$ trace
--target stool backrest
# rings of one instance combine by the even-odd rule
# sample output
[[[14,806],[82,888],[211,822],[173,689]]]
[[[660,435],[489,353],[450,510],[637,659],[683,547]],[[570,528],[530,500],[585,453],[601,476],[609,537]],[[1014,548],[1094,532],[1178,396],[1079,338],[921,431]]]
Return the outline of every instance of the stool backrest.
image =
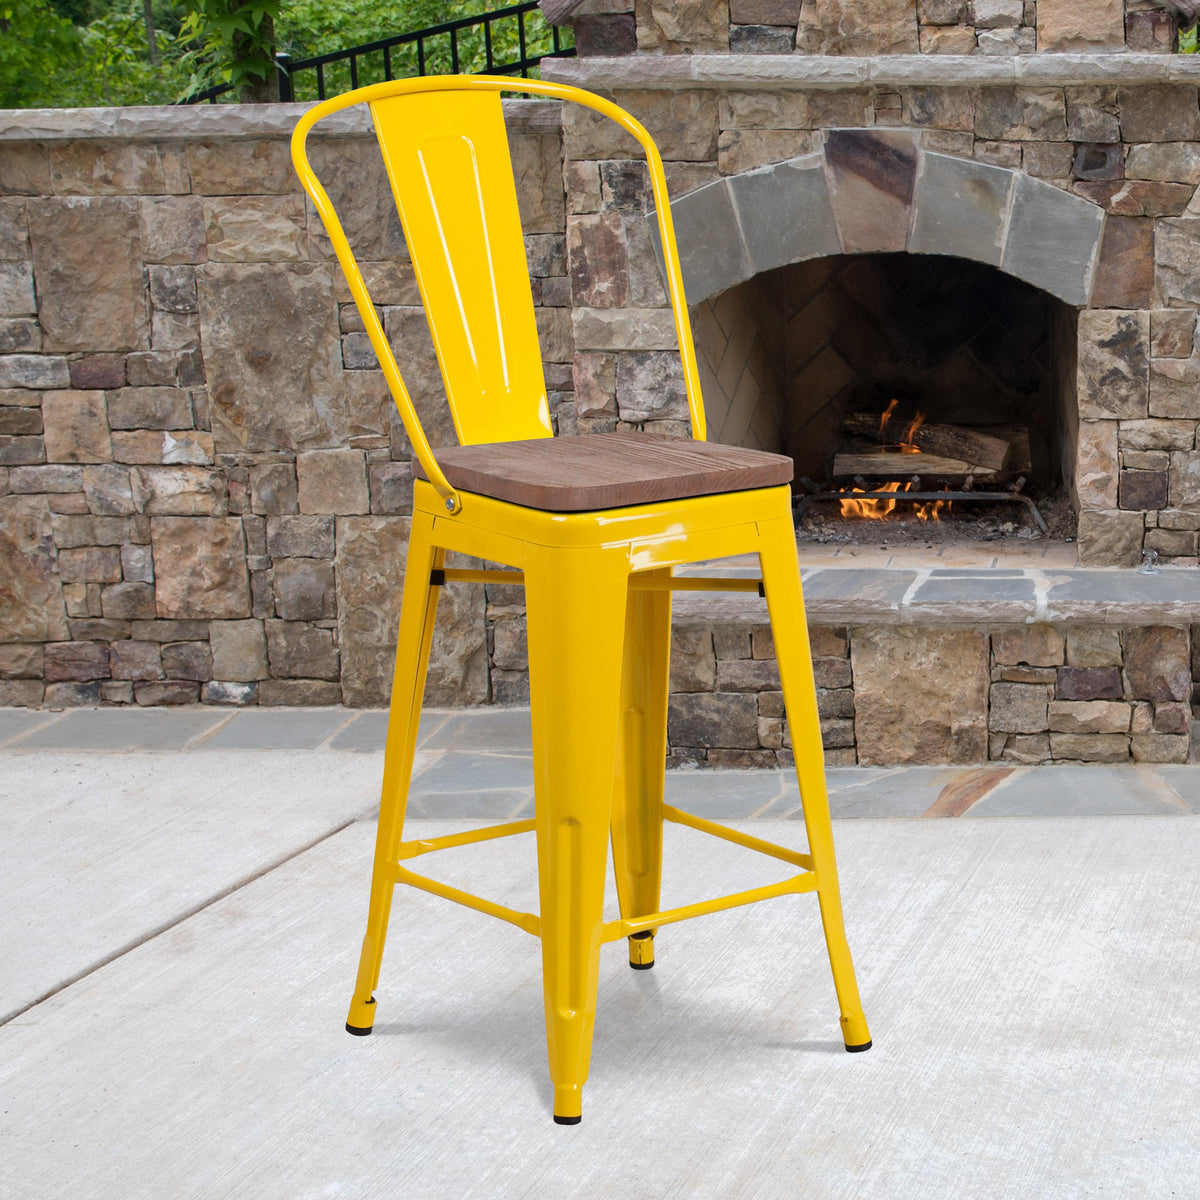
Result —
[[[670,297],[684,371],[694,438],[705,438],[703,406],[661,159],[648,133],[628,113],[600,97],[565,85],[479,76],[449,76],[397,81],[365,87],[316,105],[299,122],[292,138],[293,163],[327,230],[419,462],[452,513],[459,499],[438,467],[337,214],[306,158],[306,135],[319,120],[354,104],[368,104],[400,217],[438,359],[457,436],[462,445],[550,437],[552,429],[515,184],[501,102],[502,90],[569,100],[600,111],[635,136],[646,152]]]

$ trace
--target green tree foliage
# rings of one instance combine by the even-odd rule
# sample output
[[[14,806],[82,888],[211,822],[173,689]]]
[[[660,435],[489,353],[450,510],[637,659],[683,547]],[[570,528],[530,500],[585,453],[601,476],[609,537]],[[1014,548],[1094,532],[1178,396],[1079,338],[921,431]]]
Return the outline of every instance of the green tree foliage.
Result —
[[[273,100],[276,96],[275,48],[299,60],[501,8],[505,0],[265,0],[0,0],[0,107],[70,107],[169,103],[221,82],[233,85],[223,100]],[[481,27],[457,32],[458,71],[485,70],[485,40]],[[519,58],[517,23],[511,16],[492,26],[493,62],[504,63]],[[452,71],[451,38],[443,34],[425,42],[426,72]],[[552,34],[537,12],[526,15],[527,53],[548,52]],[[418,74],[417,48],[408,45],[390,52],[393,77]],[[384,56],[378,52],[358,60],[358,83],[364,84],[384,79]],[[351,87],[349,64],[332,64],[325,72],[327,95]],[[315,73],[299,72],[295,85],[296,99],[316,98]]]
[[[152,56],[146,34],[146,5],[140,0],[7,0],[0,0],[0,107],[76,107],[168,103],[180,96],[188,77],[170,51],[179,27],[179,16],[173,12],[172,0],[157,0],[154,11],[159,54]]]
[[[31,107],[58,103],[58,75],[79,55],[79,34],[72,22],[56,14],[45,0],[0,0],[0,108]]]
[[[158,34],[159,51],[152,63],[146,34],[145,15],[140,0],[124,0],[121,4],[98,16],[79,31],[80,52],[71,70],[60,73],[56,104],[70,106],[112,106],[172,103],[186,87],[187,75],[177,55],[170,55],[171,35]]]
[[[435,25],[503,6],[504,0],[489,5],[485,0],[389,0],[376,4],[365,3],[361,0],[292,0],[284,5],[278,23],[280,48],[299,58],[313,56]]]
[[[277,97],[274,82],[275,22],[279,15],[282,0],[189,0],[189,10],[181,25],[180,38],[192,45],[182,59],[192,72],[188,92],[196,92],[221,83],[229,83],[235,95],[243,101],[267,101]]]

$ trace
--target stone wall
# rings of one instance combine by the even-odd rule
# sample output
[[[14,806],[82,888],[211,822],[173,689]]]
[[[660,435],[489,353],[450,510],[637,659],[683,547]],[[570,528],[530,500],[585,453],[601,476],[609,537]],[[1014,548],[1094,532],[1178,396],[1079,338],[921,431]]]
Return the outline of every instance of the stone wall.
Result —
[[[411,492],[410,449],[326,238],[292,171],[287,142],[302,105],[215,109],[13,113],[0,123],[0,704],[384,704],[388,695]],[[436,445],[453,439],[419,299],[377,150],[365,126],[342,121],[342,135],[313,141],[312,159],[347,218],[347,228]],[[560,122],[556,105],[506,101],[548,384],[555,408],[570,396],[573,352],[564,238]],[[480,704],[491,696],[483,587],[459,583],[444,589],[427,695],[432,704]]]
[[[0,703],[381,704],[386,700],[411,496],[411,454],[330,249],[290,170],[286,142],[301,106],[15,114],[0,122]],[[843,57],[821,86],[762,72],[762,60],[724,56],[733,74],[697,81],[694,58],[632,57],[612,94],[648,124],[663,150],[671,189],[701,239],[683,247],[697,322],[720,326],[724,346],[705,363],[719,436],[776,437],[761,404],[784,389],[777,368],[754,357],[786,317],[763,283],[745,321],[724,302],[730,286],[759,276],[761,255],[787,253],[790,261],[904,247],[928,165],[1008,183],[995,216],[1011,239],[1020,196],[1035,196],[1039,212],[1092,213],[1087,253],[1063,276],[1063,258],[1014,249],[1023,270],[1065,278],[1081,336],[1053,365],[1081,429],[1076,471],[1084,562],[1136,564],[1143,545],[1195,565],[1200,524],[1200,359],[1196,338],[1200,244],[1197,83],[1177,57],[1124,56],[1131,81],[1065,55],[1032,83],[1009,72],[1026,59],[879,58],[864,77],[860,60]],[[644,208],[644,171],[626,139],[576,111],[528,101],[507,107],[555,429],[565,433],[626,427],[685,433],[686,407],[671,324]],[[401,234],[366,127],[314,143],[314,160],[353,219],[347,228],[436,446],[453,438]],[[431,703],[521,702],[528,696],[520,590],[459,583],[444,590],[427,697]],[[754,657],[721,653],[712,622],[713,686],[679,691],[731,697],[746,737],[752,697],[754,740],[704,761],[787,750]],[[850,685],[856,724],[830,727],[867,762],[854,645],[868,653],[871,626],[837,619],[845,639],[852,684],[822,683],[830,722],[845,722]],[[880,136],[900,174],[863,175],[853,147]],[[555,64],[555,71],[596,87],[587,59]],[[842,178],[826,159],[831,132],[840,136]],[[676,726],[678,754],[706,748]],[[979,642],[985,692],[992,623]],[[702,239],[734,222],[735,243]]]
[[[636,53],[678,54],[685,53],[804,54],[848,56],[931,54],[1008,56],[1038,52],[1115,52],[1171,53],[1175,44],[1175,19],[1152,0],[582,0],[544,0],[543,7],[551,21],[574,25],[576,47],[581,56],[611,56]]]
[[[985,762],[1188,762],[1191,743],[1191,695],[1200,695],[1200,629],[1163,626],[1032,626],[958,627],[898,625],[810,628],[826,763],[839,766]],[[721,767],[767,767],[792,763],[791,736],[784,713],[769,625],[756,623],[710,624],[685,623],[675,629],[668,733],[671,763]]]

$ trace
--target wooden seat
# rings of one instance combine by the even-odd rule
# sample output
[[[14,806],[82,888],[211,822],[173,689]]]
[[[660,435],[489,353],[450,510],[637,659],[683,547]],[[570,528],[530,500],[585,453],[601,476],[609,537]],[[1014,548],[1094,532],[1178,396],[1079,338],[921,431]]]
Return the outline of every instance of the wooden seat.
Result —
[[[463,446],[438,450],[438,461],[451,484],[456,488],[547,512],[578,512],[623,507],[788,484],[793,476],[793,460],[786,456],[740,447],[626,431]],[[413,464],[416,476],[426,478],[418,462]]]

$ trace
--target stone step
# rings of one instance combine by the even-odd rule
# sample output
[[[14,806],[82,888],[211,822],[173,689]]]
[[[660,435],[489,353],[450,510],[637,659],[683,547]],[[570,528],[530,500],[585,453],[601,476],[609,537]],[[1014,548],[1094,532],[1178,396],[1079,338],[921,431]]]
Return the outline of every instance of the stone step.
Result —
[[[1146,575],[1135,569],[918,567],[906,568],[820,566],[802,569],[806,609],[810,624],[883,624],[1002,625],[1040,623],[1124,626],[1167,625],[1182,627],[1200,624],[1200,575],[1194,567],[1165,567]],[[765,604],[752,594],[677,593],[672,607],[676,624],[761,624],[765,619]],[[701,569],[694,573],[755,575],[754,567],[747,565],[728,571]]]

